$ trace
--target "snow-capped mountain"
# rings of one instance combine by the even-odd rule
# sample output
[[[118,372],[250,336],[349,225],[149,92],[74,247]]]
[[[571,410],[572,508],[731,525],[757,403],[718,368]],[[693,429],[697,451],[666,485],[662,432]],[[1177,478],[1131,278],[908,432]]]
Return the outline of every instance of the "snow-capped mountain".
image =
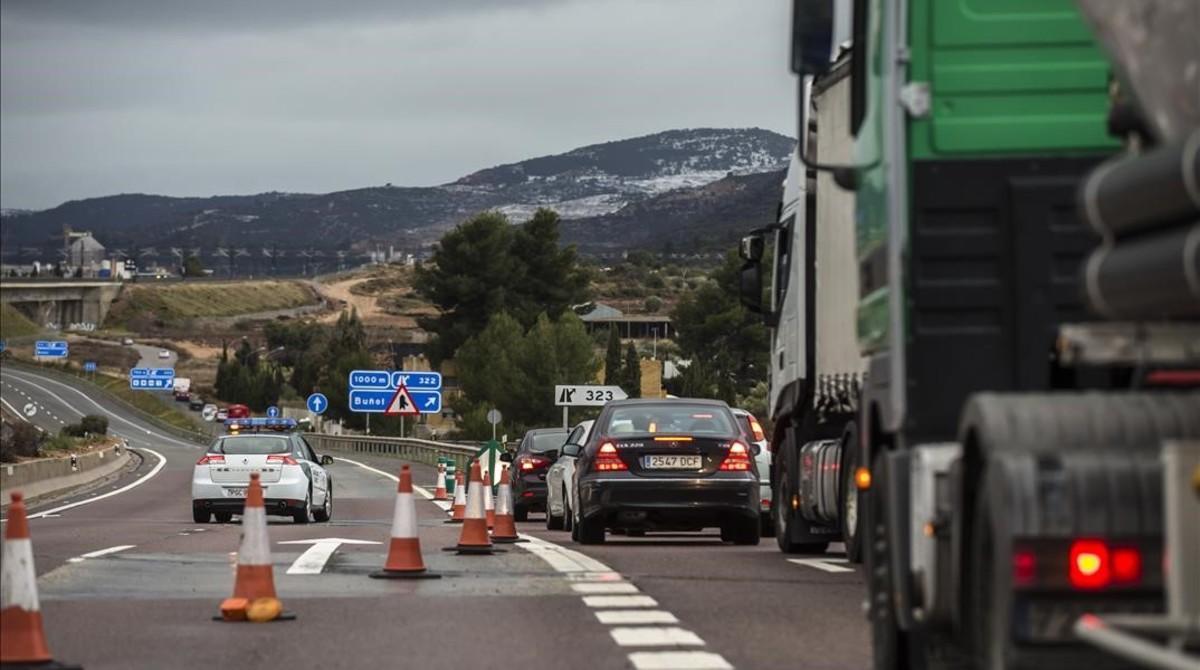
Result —
[[[589,219],[617,213],[637,203],[681,189],[696,189],[731,176],[758,174],[785,167],[795,140],[763,129],[704,129],[670,130],[651,135],[582,147],[560,154],[539,157],[477,171],[451,183],[432,187],[371,187],[325,194],[267,193],[246,196],[174,197],[128,194],[72,201],[52,209],[0,218],[0,235],[6,249],[53,246],[62,243],[51,238],[66,225],[76,230],[88,230],[109,247],[161,247],[274,246],[280,248],[362,249],[391,243],[409,248],[434,242],[446,230],[478,212],[489,209],[504,211],[515,223],[524,220],[538,207],[552,207],[566,219]]]

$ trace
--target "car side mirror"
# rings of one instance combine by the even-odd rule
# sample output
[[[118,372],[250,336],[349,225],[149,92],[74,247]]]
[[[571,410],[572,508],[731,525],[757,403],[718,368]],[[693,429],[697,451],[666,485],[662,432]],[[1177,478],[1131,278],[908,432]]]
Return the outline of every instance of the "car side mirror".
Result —
[[[751,443],[751,448],[753,453],[756,457],[760,455],[762,450],[760,445],[756,443]]]
[[[580,445],[574,444],[568,444],[563,447],[561,452],[563,456],[577,457],[581,451]]]
[[[323,465],[333,465],[334,461],[333,457],[327,454],[320,457],[320,463]]]
[[[511,463],[513,460],[513,453],[505,451],[500,454],[499,459],[502,462]]]

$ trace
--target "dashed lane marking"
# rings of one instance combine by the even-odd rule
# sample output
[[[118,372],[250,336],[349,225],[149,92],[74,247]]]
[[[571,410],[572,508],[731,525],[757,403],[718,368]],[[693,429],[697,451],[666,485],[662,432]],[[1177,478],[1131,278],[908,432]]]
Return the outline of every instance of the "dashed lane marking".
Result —
[[[135,547],[135,545],[119,545],[82,554],[80,556],[67,559],[68,563],[77,563],[82,562],[87,559],[95,558],[127,550]]]
[[[811,558],[805,559],[793,558],[789,558],[788,561],[794,564],[813,568],[831,573],[840,573],[855,572],[852,568],[843,566],[848,563],[848,559],[844,558]]]
[[[602,594],[625,594],[638,593],[637,587],[627,582],[615,583],[595,582],[573,583],[571,589],[577,593],[593,595]]]
[[[678,627],[636,626],[638,627],[615,627],[610,630],[610,634],[619,646],[704,646],[704,641],[691,631]]]
[[[583,599],[584,604],[591,608],[622,607],[657,607],[658,603],[654,598],[644,595],[605,595],[601,596],[585,596]]]
[[[629,655],[629,659],[635,670],[732,670],[732,666],[722,657],[718,654],[698,651],[670,651],[666,652],[637,652]]]
[[[665,624],[678,623],[678,619],[671,612],[659,610],[596,610],[595,614],[600,623],[616,625],[647,624]]]

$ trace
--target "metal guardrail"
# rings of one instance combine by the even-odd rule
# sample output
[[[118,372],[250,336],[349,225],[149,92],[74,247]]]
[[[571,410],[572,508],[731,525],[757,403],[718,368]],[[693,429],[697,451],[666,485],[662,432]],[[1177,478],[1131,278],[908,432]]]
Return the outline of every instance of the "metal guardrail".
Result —
[[[198,432],[189,431],[170,424],[146,412],[104,388],[89,381],[86,377],[49,367],[39,366],[14,358],[4,360],[4,365],[20,370],[28,371],[65,382],[77,382],[85,384],[89,387],[86,391],[97,393],[135,414],[138,418],[151,424],[163,432],[182,439],[199,444],[206,444],[211,441],[212,437]]]
[[[337,436],[314,433],[307,433],[304,437],[316,451],[323,454],[327,451],[389,456],[436,466],[438,457],[451,458],[459,470],[464,469],[469,461],[479,451],[477,446],[430,441],[421,439],[364,435]]]

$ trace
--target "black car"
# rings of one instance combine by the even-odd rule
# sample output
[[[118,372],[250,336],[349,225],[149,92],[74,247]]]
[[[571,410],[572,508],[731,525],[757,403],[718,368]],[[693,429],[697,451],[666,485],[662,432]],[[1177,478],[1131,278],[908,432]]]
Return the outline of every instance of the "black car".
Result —
[[[193,395],[189,401],[189,409],[193,411],[201,411],[206,403],[200,397]]]
[[[562,447],[569,432],[566,428],[542,428],[528,431],[515,452],[511,455],[512,469],[511,487],[514,504],[514,520],[519,521],[527,521],[529,511],[546,511],[546,472],[558,456],[558,450]]]
[[[604,407],[585,446],[565,445],[563,454],[578,455],[575,479],[577,507],[574,511],[573,538],[586,545],[604,542],[606,530],[624,531],[633,536],[649,531],[691,531],[719,526],[722,540],[749,545],[759,544],[759,482],[752,446],[746,442],[729,407],[722,401],[691,399],[640,399],[611,402]]]

